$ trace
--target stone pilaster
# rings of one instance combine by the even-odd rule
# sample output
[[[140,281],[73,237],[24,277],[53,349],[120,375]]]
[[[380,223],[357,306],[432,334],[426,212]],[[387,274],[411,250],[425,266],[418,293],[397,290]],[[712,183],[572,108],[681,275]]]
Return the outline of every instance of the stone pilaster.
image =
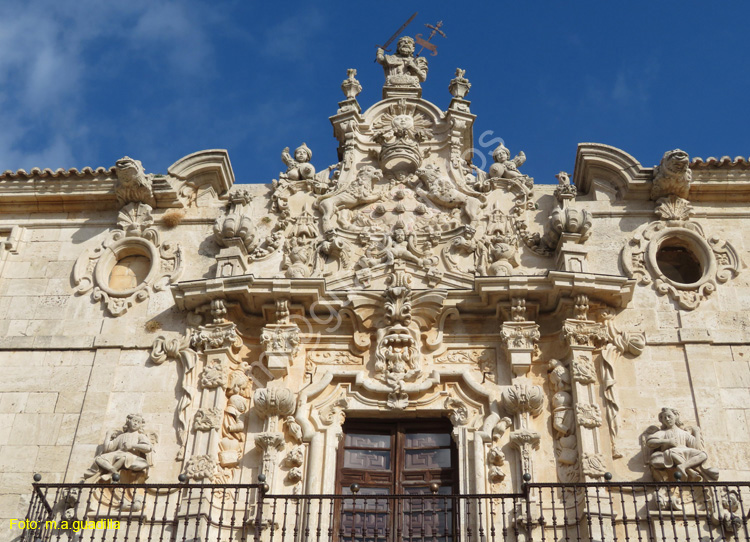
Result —
[[[527,376],[530,369],[537,341],[540,337],[538,324],[530,321],[519,320],[503,322],[501,330],[501,339],[513,373],[512,385],[502,392],[502,403],[506,411],[513,416],[513,430],[510,435],[510,442],[518,449],[521,459],[521,475],[528,473],[534,481],[534,470],[533,451],[539,448],[540,434],[531,429],[530,417],[536,417],[541,414],[544,400],[542,388],[531,383]]]
[[[606,472],[601,446],[600,429],[602,423],[597,391],[594,385],[597,381],[596,369],[594,362],[594,351],[604,345],[608,338],[605,327],[601,324],[588,320],[568,319],[563,324],[562,335],[570,350],[569,368],[571,377],[571,391],[576,418],[578,446],[581,470],[586,482],[599,481]]]

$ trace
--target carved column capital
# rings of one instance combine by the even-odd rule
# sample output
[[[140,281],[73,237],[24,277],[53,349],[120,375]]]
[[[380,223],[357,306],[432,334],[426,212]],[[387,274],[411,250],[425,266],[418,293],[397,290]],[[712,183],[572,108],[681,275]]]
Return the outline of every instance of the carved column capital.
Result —
[[[570,348],[575,349],[593,350],[603,347],[608,341],[608,335],[605,326],[599,323],[587,320],[568,319],[564,323],[561,332],[563,340]]]
[[[532,355],[536,348],[536,344],[540,337],[539,327],[536,323],[528,321],[507,321],[502,324],[500,334],[501,340],[510,362],[513,373],[517,376],[525,375],[529,370],[531,365]]]
[[[294,324],[269,324],[264,327],[260,337],[261,343],[264,349],[264,356],[266,364],[269,370],[275,378],[282,378],[288,374],[289,367],[299,350],[300,339],[299,335],[300,329]]]

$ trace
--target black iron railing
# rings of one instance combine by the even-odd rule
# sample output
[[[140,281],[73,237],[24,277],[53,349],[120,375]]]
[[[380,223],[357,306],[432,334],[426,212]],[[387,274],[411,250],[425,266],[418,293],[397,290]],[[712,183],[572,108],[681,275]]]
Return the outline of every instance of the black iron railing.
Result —
[[[408,495],[373,494],[367,487],[346,495],[271,495],[261,485],[133,484],[34,484],[33,495],[25,522],[10,523],[28,542],[56,542],[63,539],[84,542],[247,542],[383,542],[618,541],[659,542],[750,541],[750,483],[605,483],[591,484],[525,484],[521,493],[465,495],[443,493],[439,487],[416,489]]]

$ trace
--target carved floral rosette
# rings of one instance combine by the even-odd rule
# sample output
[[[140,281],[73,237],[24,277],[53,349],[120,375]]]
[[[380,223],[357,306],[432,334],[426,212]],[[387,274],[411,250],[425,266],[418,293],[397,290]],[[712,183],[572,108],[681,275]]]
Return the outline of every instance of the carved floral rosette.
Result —
[[[737,251],[730,243],[715,236],[708,237],[697,222],[689,220],[693,208],[686,200],[673,196],[659,200],[656,211],[662,219],[640,227],[623,249],[621,255],[621,262],[626,273],[644,286],[653,283],[658,295],[667,295],[676,301],[682,309],[693,310],[722,284],[738,275],[741,268],[741,262]],[[659,265],[658,255],[661,248],[671,246],[677,247],[691,254],[697,263],[699,278],[689,283],[683,283],[667,276]]]
[[[76,261],[73,271],[76,295],[92,291],[92,299],[96,301],[102,300],[110,313],[114,316],[121,316],[136,303],[144,301],[154,292],[161,291],[179,278],[183,267],[181,249],[168,243],[161,243],[157,232],[152,226],[151,206],[140,203],[129,203],[122,208],[118,216],[118,229],[111,231],[97,248],[85,250]],[[145,276],[133,287],[121,289],[110,287],[110,275],[118,262],[132,256],[139,257],[143,262],[147,262],[148,270]]]

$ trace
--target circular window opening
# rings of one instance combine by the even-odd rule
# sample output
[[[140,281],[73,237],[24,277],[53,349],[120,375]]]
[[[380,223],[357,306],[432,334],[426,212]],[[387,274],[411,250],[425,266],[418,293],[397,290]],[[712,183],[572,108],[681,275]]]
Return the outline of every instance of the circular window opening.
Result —
[[[659,248],[656,254],[656,261],[660,271],[668,278],[676,283],[685,284],[692,284],[698,282],[703,275],[703,267],[701,263],[690,248],[678,240],[669,240],[662,244]]]
[[[126,291],[134,288],[144,281],[148,275],[151,267],[151,262],[149,258],[139,255],[131,255],[118,260],[110,273],[108,284],[110,289],[117,291]]]

